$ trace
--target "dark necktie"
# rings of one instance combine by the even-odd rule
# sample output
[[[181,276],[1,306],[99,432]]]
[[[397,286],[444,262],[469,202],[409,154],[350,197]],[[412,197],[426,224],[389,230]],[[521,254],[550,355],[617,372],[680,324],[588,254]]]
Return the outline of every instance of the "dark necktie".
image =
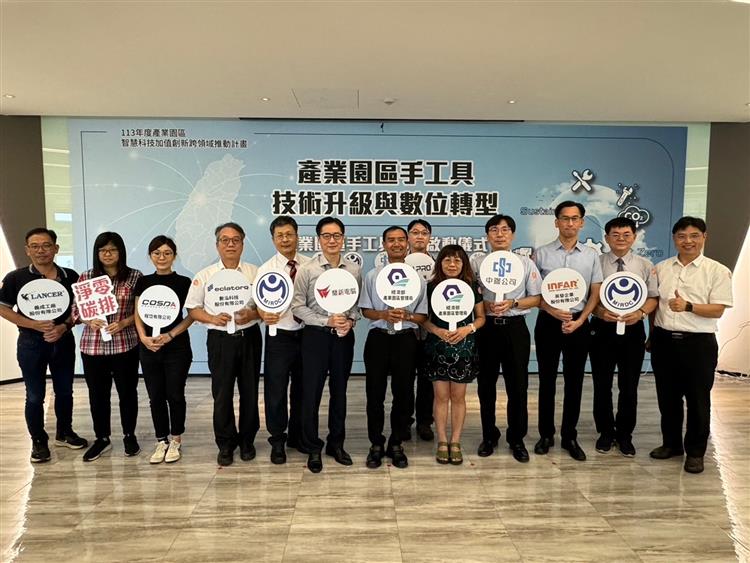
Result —
[[[616,261],[617,265],[617,272],[621,272],[624,271],[624,262],[622,258],[618,258]]]
[[[290,267],[289,275],[293,283],[297,273],[297,264],[295,260],[289,260],[286,265]],[[302,323],[301,319],[293,315],[293,320],[299,324]]]

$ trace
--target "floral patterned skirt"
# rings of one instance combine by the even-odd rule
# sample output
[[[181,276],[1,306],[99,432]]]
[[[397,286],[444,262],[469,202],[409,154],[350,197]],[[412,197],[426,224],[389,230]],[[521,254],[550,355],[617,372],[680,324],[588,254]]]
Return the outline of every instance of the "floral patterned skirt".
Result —
[[[455,345],[448,344],[433,334],[428,334],[425,343],[422,374],[430,381],[449,381],[459,383],[469,383],[477,377],[479,370],[478,354],[474,334],[470,334],[463,340]]]

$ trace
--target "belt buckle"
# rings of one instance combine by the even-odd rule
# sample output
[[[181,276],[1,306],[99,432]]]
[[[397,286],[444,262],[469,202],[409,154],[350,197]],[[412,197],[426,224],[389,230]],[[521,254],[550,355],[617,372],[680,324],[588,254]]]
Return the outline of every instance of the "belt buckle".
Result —
[[[387,334],[389,335],[393,335],[397,334],[397,331],[395,329],[389,328],[387,330]]]
[[[507,319],[504,317],[495,317],[493,321],[495,325],[504,325],[507,323]]]
[[[684,333],[680,332],[672,332],[671,334],[671,338],[674,340],[680,340],[684,339]]]

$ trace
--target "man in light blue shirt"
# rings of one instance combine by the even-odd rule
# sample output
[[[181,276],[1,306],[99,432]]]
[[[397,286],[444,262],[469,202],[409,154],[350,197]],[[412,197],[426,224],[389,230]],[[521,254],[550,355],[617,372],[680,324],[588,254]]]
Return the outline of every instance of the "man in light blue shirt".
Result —
[[[410,423],[411,409],[410,395],[412,390],[418,342],[416,332],[420,323],[427,319],[426,285],[420,277],[421,291],[418,299],[407,307],[399,308],[389,308],[376,293],[376,279],[382,268],[377,268],[368,272],[364,281],[359,303],[363,316],[371,321],[363,355],[366,371],[366,383],[368,435],[371,445],[366,462],[367,467],[374,469],[380,466],[384,456],[391,458],[393,466],[399,468],[407,467],[408,461],[401,444],[406,437]],[[401,227],[393,226],[386,229],[383,234],[383,244],[390,264],[403,262],[408,251],[407,232]],[[392,402],[390,418],[391,432],[387,447],[384,435],[384,404],[389,374],[391,379]],[[402,329],[396,331],[394,325],[400,321]]]
[[[578,443],[576,427],[579,417],[584,374],[590,339],[588,317],[599,302],[599,289],[603,279],[600,261],[597,252],[579,242],[578,235],[584,225],[585,207],[577,202],[565,201],[557,205],[555,212],[555,225],[559,232],[558,239],[537,249],[533,257],[543,278],[557,268],[572,268],[582,275],[588,287],[588,297],[569,311],[553,307],[542,300],[535,328],[535,338],[539,375],[539,389],[538,422],[540,437],[534,448],[536,454],[544,456],[554,444],[555,427],[554,422],[556,382],[559,360],[562,353],[565,390],[561,431],[561,445],[576,461],[585,461],[586,455]]]

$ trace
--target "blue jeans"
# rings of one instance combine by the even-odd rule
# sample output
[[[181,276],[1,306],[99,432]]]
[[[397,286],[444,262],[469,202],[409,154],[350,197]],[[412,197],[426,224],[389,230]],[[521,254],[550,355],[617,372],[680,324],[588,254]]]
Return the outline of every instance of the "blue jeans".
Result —
[[[46,374],[48,366],[52,377],[55,400],[54,407],[57,420],[57,435],[63,435],[72,430],[73,394],[73,380],[75,360],[75,341],[72,333],[68,331],[55,343],[45,342],[41,333],[20,331],[17,343],[17,357],[26,389],[25,416],[28,430],[32,439],[47,441],[48,436],[44,428],[44,404],[46,392]]]

